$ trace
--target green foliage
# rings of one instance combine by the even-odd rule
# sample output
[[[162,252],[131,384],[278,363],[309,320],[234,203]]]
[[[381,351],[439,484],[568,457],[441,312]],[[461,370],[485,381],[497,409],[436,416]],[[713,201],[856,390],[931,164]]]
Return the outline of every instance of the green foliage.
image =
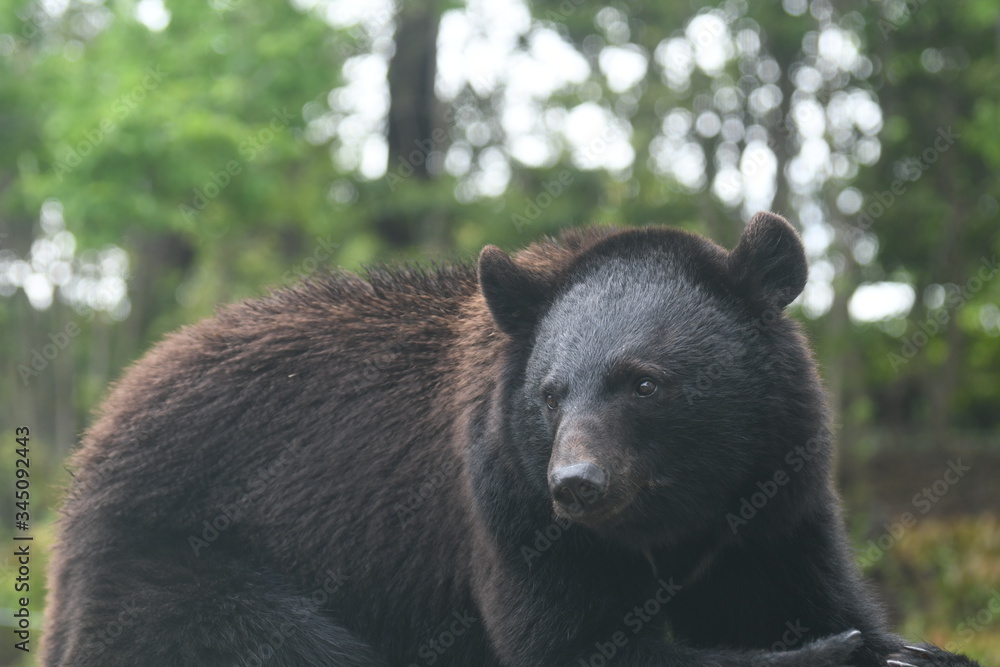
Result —
[[[338,157],[347,143],[333,131],[351,123],[333,100],[345,96],[346,62],[385,48],[386,36],[329,24],[303,3],[169,2],[170,24],[155,32],[135,19],[136,3],[69,1],[63,14],[51,17],[36,0],[6,0],[0,23],[0,275],[42,236],[39,211],[57,201],[75,245],[70,262],[77,276],[111,243],[129,252],[128,313],[61,300],[40,311],[0,278],[0,367],[9,381],[0,386],[3,423],[31,422],[47,444],[37,489],[51,508],[64,477],[63,462],[113,378],[165,333],[210,314],[219,303],[253,296],[333,267],[359,270],[375,261],[472,258],[486,242],[512,250],[566,227],[588,224],[674,224],[704,233],[730,247],[739,236],[749,190],[727,200],[713,186],[729,157],[746,158],[752,132],[773,151],[777,176],[769,206],[832,240],[813,252],[814,277],[829,267],[833,302],[825,311],[794,307],[817,347],[848,453],[864,461],[884,447],[884,431],[914,446],[944,448],[970,437],[995,447],[1000,420],[1000,273],[975,281],[1000,252],[1000,76],[996,28],[1000,15],[996,1],[807,3],[793,15],[797,2],[586,3],[575,0],[538,0],[529,6],[534,21],[515,47],[522,57],[536,32],[551,29],[588,63],[590,75],[537,101],[536,116],[559,118],[588,102],[617,118],[636,157],[625,169],[581,168],[565,135],[547,124],[545,137],[557,148],[542,166],[519,163],[506,141],[504,83],[440,100],[441,150],[467,148],[469,166],[410,176],[396,156],[382,178],[365,177]],[[996,517],[979,516],[953,524],[928,520],[874,570],[889,590],[905,592],[899,607],[904,631],[943,643],[964,639],[956,621],[988,604],[987,583],[997,581]],[[693,18],[718,17],[735,50],[716,73],[693,67],[684,85],[670,81],[656,55],[666,39],[695,44],[705,35],[687,34]],[[910,313],[881,322],[853,322],[847,313],[850,296],[860,284],[904,280],[916,293]],[[662,160],[669,113],[716,114],[739,129],[730,138],[689,128],[677,139],[705,155],[703,173],[675,173],[676,155]],[[805,98],[823,108],[823,125],[813,137],[830,152],[821,175],[806,185],[791,178],[806,140],[792,104]],[[878,102],[882,127],[867,134],[857,126],[833,128],[838,101],[853,93]],[[642,54],[647,72],[628,90],[614,90],[600,57],[616,47]],[[852,69],[836,69],[819,57],[821,35],[836,27],[864,59]],[[476,197],[469,185],[490,150],[511,173],[501,194]],[[71,322],[81,331],[33,377],[19,371]],[[962,646],[985,660],[998,660],[997,632],[978,632]],[[763,110],[749,100],[771,79],[781,101]],[[861,159],[861,141],[877,138],[877,159]],[[821,74],[813,90],[799,84],[810,68]],[[38,540],[51,539],[50,514],[42,516]],[[722,109],[720,91],[735,92],[736,105]],[[861,197],[860,209],[841,204],[843,194]],[[439,11],[463,10],[459,2],[438,2]],[[489,128],[487,140],[475,139],[472,126]]]

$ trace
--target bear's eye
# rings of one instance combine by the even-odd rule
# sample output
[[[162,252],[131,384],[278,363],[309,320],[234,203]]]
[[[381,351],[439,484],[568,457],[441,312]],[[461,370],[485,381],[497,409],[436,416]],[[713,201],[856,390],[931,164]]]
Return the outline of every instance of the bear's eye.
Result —
[[[556,410],[559,406],[559,402],[557,398],[554,394],[550,392],[546,392],[544,395],[544,400],[547,407],[551,410]]]
[[[636,387],[636,394],[641,397],[648,397],[655,393],[657,386],[653,380],[647,378],[640,381]]]

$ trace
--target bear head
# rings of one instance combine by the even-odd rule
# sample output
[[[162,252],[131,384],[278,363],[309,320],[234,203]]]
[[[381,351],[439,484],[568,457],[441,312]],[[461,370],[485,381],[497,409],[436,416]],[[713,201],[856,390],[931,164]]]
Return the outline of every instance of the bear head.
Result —
[[[823,404],[812,360],[798,329],[781,311],[805,288],[807,265],[802,245],[792,226],[777,215],[762,212],[749,221],[736,248],[730,252],[701,237],[671,228],[641,228],[607,233],[584,245],[561,267],[542,270],[490,246],[481,251],[479,266],[481,289],[496,326],[506,334],[521,361],[508,419],[528,483],[551,504],[556,514],[593,531],[648,546],[724,528],[724,516],[758,480],[769,480],[797,445],[826,422],[814,406]]]

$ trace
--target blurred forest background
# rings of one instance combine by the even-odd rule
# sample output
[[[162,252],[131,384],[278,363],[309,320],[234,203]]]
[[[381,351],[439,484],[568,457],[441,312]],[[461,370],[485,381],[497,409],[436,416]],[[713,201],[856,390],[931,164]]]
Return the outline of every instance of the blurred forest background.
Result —
[[[1000,4],[995,0],[780,0],[706,2],[490,0],[270,0],[0,0],[0,339],[3,484],[13,483],[14,426],[31,427],[34,623],[43,615],[43,554],[68,473],[64,462],[110,382],[166,332],[209,315],[218,304],[253,296],[324,268],[407,258],[472,257],[485,242],[513,249],[570,225],[667,223],[698,231],[731,248],[754,210],[778,210],[800,227],[811,258],[808,290],[791,308],[813,338],[838,418],[842,486],[860,562],[882,591],[899,630],[1000,665],[1000,111]],[[0,555],[0,608],[14,608],[14,560]],[[0,514],[4,534],[13,532],[13,512]]]

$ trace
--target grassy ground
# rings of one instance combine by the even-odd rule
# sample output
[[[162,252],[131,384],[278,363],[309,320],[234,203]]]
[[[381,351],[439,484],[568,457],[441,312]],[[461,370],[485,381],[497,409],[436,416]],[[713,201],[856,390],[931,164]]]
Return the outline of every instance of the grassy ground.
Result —
[[[861,559],[870,577],[884,593],[899,632],[909,638],[922,639],[976,658],[986,665],[1000,665],[1000,514],[984,513],[974,516],[935,518],[924,518],[909,528],[905,528],[899,538],[876,560],[867,555],[873,553],[870,541],[860,545]]]

